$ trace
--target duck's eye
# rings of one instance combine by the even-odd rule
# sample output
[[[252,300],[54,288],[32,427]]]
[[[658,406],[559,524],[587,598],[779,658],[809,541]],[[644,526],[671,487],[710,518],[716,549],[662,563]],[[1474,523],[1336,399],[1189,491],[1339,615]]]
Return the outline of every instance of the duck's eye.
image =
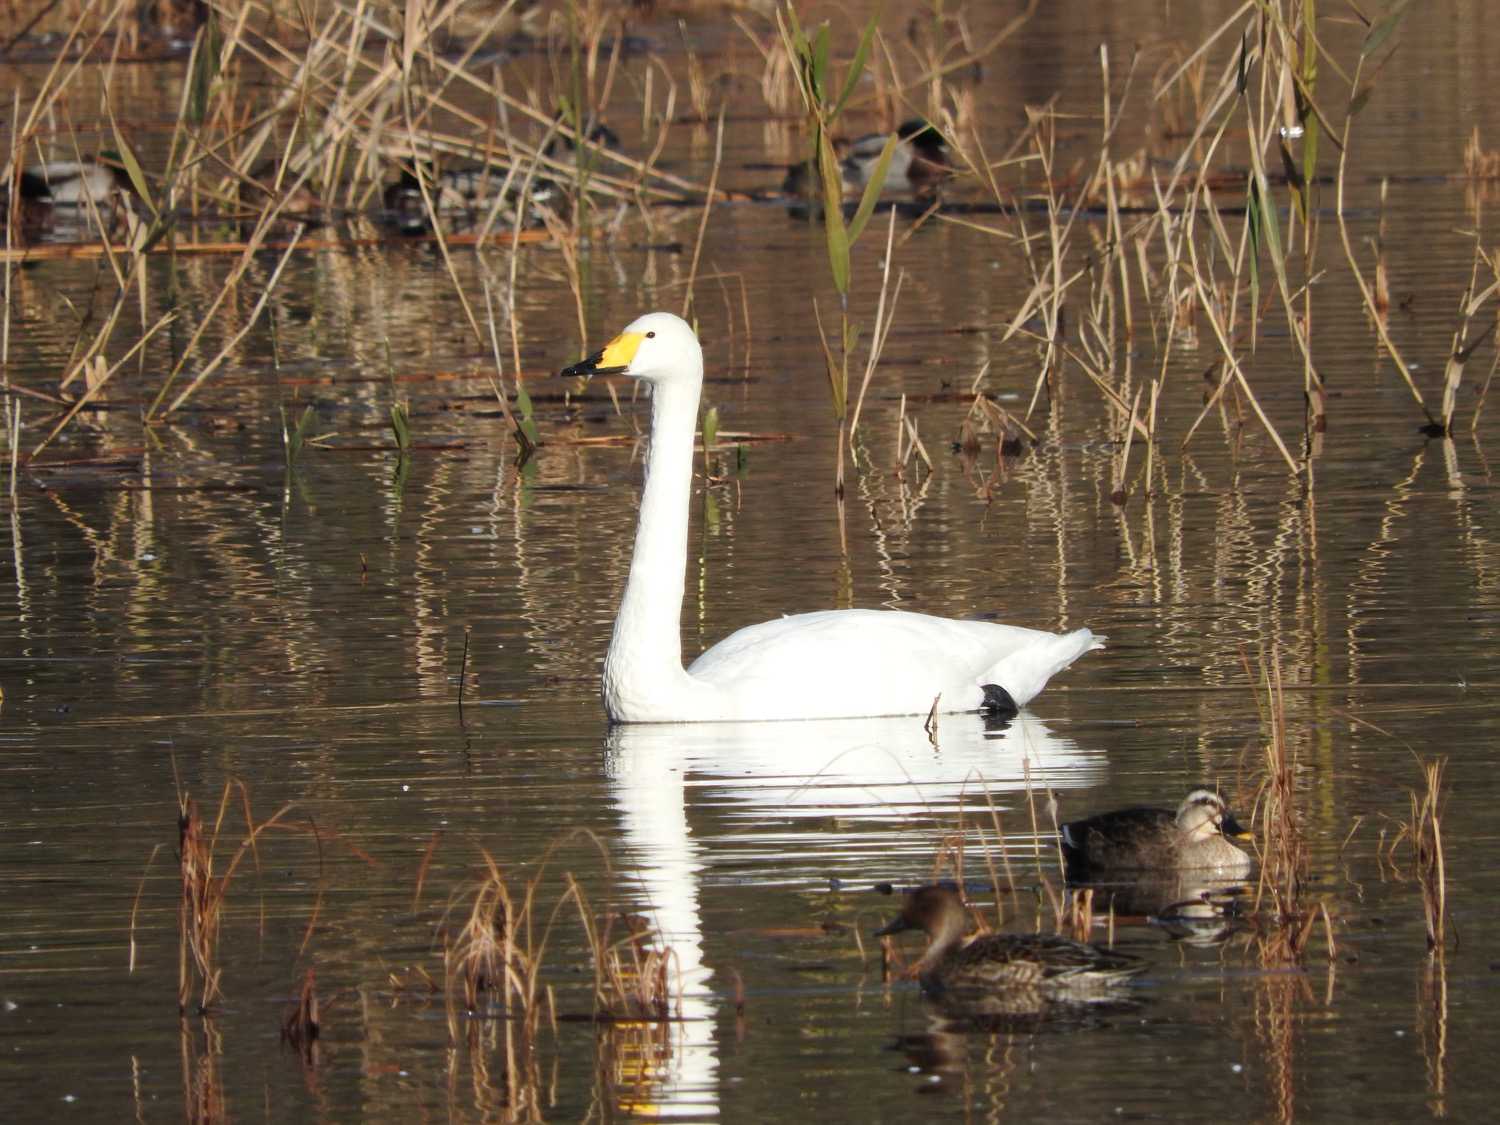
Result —
[[[656,333],[653,331],[648,331],[645,335],[647,339],[651,339],[655,338]]]

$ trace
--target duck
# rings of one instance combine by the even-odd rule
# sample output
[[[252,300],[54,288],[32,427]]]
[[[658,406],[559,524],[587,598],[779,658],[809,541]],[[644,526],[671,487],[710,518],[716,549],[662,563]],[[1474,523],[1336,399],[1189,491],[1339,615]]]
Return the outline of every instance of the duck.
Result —
[[[602,696],[611,722],[695,722],[834,719],[981,711],[1012,716],[1041,691],[1051,677],[1085,653],[1103,647],[1104,640],[1084,627],[1062,634],[994,622],[950,619],[913,612],[856,608],[796,614],[742,628],[703,652],[684,670],[680,626],[684,594],[697,415],[704,370],[703,352],[693,328],[674,314],[656,311],[637,318],[602,349],[560,372],[564,377],[622,375],[643,383],[650,393],[651,415],[643,488],[632,557],[603,667]]]
[[[514,226],[516,204],[526,177],[519,171],[509,178],[505,169],[487,165],[467,165],[436,172],[428,162],[402,166],[398,180],[386,186],[381,197],[386,218],[404,234],[430,233],[431,222],[418,177],[418,166],[427,183],[435,211],[440,218],[459,225],[480,220],[504,197],[502,220],[509,226]],[[544,176],[533,176],[527,195],[527,222],[540,222],[540,208],[558,205],[564,194],[556,182]]]
[[[50,196],[47,183],[28,169],[15,169],[6,173],[4,185],[0,185],[0,210],[9,222],[13,216],[19,230],[30,235],[42,230],[48,225],[52,212]]]
[[[880,191],[908,190],[920,195],[930,195],[952,169],[945,138],[926,120],[915,118],[902,123],[896,131],[896,142]],[[839,161],[842,195],[860,195],[872,179],[891,134],[871,133],[846,142],[835,142]],[[811,197],[818,189],[817,171],[804,161],[790,167],[782,186],[783,193],[803,198]]]
[[[1231,841],[1248,841],[1252,835],[1237,822],[1219,793],[1203,788],[1191,791],[1175,811],[1150,807],[1126,808],[1063,824],[1059,833],[1070,880],[1121,871],[1202,869],[1236,879],[1249,873],[1253,864],[1252,857]]]
[[[588,144],[594,148],[616,152],[622,151],[621,140],[617,133],[603,122],[590,117],[586,120],[583,134]],[[576,165],[579,147],[573,136],[555,132],[541,151],[543,156],[569,165]],[[559,112],[558,121],[563,122],[563,115]]]
[[[982,934],[964,942],[969,917],[958,889],[944,884],[931,884],[910,892],[899,915],[875,934],[882,937],[910,930],[923,930],[929,938],[927,949],[909,971],[930,996],[953,999],[968,994],[1002,993],[1013,990],[1026,992],[1041,1000],[1085,1000],[1113,995],[1121,984],[1146,968],[1139,958],[1054,934]]]
[[[54,207],[107,207],[133,193],[131,182],[116,154],[104,151],[99,158],[53,161],[29,166],[21,172],[19,189],[23,198],[32,198]]]

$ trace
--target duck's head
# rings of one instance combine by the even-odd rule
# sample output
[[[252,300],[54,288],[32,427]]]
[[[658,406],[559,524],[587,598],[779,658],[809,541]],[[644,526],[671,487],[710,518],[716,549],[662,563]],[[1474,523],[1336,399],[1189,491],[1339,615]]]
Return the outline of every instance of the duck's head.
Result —
[[[935,127],[925,120],[918,118],[913,118],[901,123],[896,132],[902,141],[908,142],[920,153],[929,159],[946,159],[946,139]]]
[[[935,942],[951,930],[961,934],[966,924],[967,916],[961,895],[956,888],[940,883],[919,888],[909,894],[899,916],[875,932],[877,937],[913,930],[924,930]]]
[[[701,347],[692,328],[678,316],[664,312],[655,312],[637,318],[603,348],[582,361],[562,370],[561,375],[591,377],[595,375],[621,374],[655,383],[701,380],[703,364]]]
[[[1176,818],[1177,826],[1195,842],[1211,839],[1214,835],[1222,835],[1233,840],[1245,841],[1251,839],[1251,834],[1235,820],[1222,798],[1215,792],[1203,788],[1190,793],[1179,807]]]

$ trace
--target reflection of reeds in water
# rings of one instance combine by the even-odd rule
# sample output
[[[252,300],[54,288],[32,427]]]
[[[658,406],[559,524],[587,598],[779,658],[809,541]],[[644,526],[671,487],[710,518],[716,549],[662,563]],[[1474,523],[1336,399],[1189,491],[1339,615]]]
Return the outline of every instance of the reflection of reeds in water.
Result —
[[[661,1021],[627,1021],[599,1025],[595,1041],[595,1080],[591,1109],[585,1120],[613,1120],[621,1114],[650,1116],[659,1106],[660,1081],[670,1068],[673,1056],[671,1024]]]
[[[475,20],[464,5],[407,4],[401,27],[383,23],[388,14],[337,1],[296,30],[255,3],[230,12],[201,7],[176,126],[164,143],[165,163],[147,168],[129,141],[135,122],[110,120],[104,143],[118,151],[133,192],[122,245],[110,245],[96,207],[83,207],[115,285],[106,314],[87,326],[64,382],[96,371],[106,346],[127,333],[130,306],[140,304],[141,322],[132,347],[103,372],[42,441],[45,446],[171,319],[187,317],[190,343],[175,350],[146,414],[153,420],[180,408],[240,345],[274,297],[280,272],[309,225],[365,216],[395,167],[435,167],[440,160],[481,160],[499,182],[528,186],[538,173],[572,184],[569,232],[589,223],[587,200],[595,195],[643,204],[702,186],[654,168],[671,114],[664,117],[656,150],[644,162],[610,149],[585,134],[609,97],[624,40],[619,6],[590,4],[560,26],[574,63],[573,74],[547,88],[506,89],[495,70],[472,60],[489,35],[516,31],[512,4]],[[45,125],[94,69],[85,65],[103,37],[129,18],[130,4],[116,2],[63,9],[56,63],[26,105],[16,101],[8,164],[18,177],[28,146],[71,160],[93,154],[47,134]],[[168,249],[167,233],[175,231],[173,250],[235,254],[230,277],[204,312],[177,305],[149,325],[145,254]],[[269,282],[253,286],[261,298],[247,319],[227,299],[257,272],[257,249],[285,249]],[[476,339],[483,337],[439,223],[433,229],[446,271]],[[20,223],[6,223],[6,307],[13,254]],[[204,216],[216,222],[213,245],[198,242],[190,230]],[[249,236],[224,242],[223,220],[249,223]],[[117,83],[113,58],[104,64],[97,80],[108,90]],[[217,355],[199,350],[214,331],[226,339]],[[269,40],[258,32],[261,15],[281,29]],[[23,252],[46,257],[69,248],[42,245]],[[493,107],[488,120],[469,108],[475,99]],[[569,107],[567,120],[536,108],[547,105]],[[601,45],[611,33],[615,47],[601,67]],[[372,38],[398,45],[396,50],[370,50]],[[345,243],[349,235],[336,232],[321,245]],[[548,132],[537,142],[517,127]],[[450,49],[455,41],[470,44],[460,56]],[[496,239],[520,239],[507,228]],[[493,208],[480,240],[495,223]],[[567,150],[548,147],[555,135]]]
[[[1427,960],[1421,972],[1416,1008],[1416,1021],[1426,1065],[1430,1112],[1437,1117],[1447,1117],[1448,1070],[1448,987],[1444,950],[1439,946]]]
[[[1307,979],[1286,973],[1264,973],[1257,978],[1254,999],[1254,1016],[1256,1035],[1262,1042],[1273,1120],[1288,1125],[1297,1120],[1296,1091],[1297,1030],[1301,1007],[1311,1004],[1312,1000]]]
[[[184,1120],[190,1123],[215,1123],[227,1120],[227,1107],[219,1071],[219,1062],[223,1052],[222,1039],[212,1019],[193,1021],[182,1018],[179,1022],[179,1039]]]
[[[647,1104],[672,1055],[671,1022],[682,1010],[675,954],[640,915],[615,913],[596,918],[581,887],[569,873],[562,876],[563,892],[543,910],[541,899],[547,865],[514,892],[495,857],[483,851],[480,875],[459,900],[468,904],[455,933],[443,932],[443,986],[451,1042],[466,1043],[476,1104],[504,1106],[507,1119],[539,1120],[543,1097],[538,1035],[544,1015],[556,1033],[558,1015],[552,990],[540,980],[548,942],[562,911],[571,904],[578,912],[594,967],[593,1010],[585,1018],[600,1024],[594,1096],[610,1118],[622,1107]],[[490,1057],[498,1055],[503,1059],[503,1090],[490,1075]],[[400,992],[416,982],[392,978]],[[430,846],[421,864],[424,877],[433,852]],[[474,1017],[460,1024],[460,1009]],[[432,983],[419,969],[416,978]]]

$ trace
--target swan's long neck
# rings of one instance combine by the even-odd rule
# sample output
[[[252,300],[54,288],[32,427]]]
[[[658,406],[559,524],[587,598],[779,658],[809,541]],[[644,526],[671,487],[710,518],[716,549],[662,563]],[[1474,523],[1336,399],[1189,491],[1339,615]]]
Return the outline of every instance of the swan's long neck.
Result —
[[[655,713],[661,708],[676,709],[681,696],[692,691],[692,682],[682,667],[680,619],[684,590],[697,411],[701,386],[701,355],[695,377],[666,379],[652,387],[652,420],[633,558],[605,662],[604,687],[606,709],[615,720],[636,721],[682,716]]]

